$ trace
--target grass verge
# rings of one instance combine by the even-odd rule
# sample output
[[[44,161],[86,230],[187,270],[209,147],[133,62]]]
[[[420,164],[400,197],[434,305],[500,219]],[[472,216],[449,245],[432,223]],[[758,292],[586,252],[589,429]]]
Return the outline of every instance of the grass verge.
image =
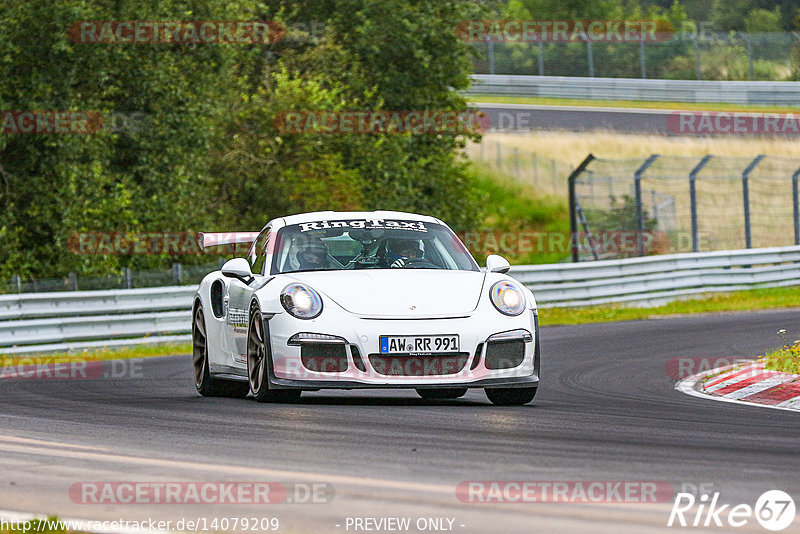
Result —
[[[27,521],[19,524],[14,524],[12,528],[4,529],[0,529],[0,534],[30,534],[34,533],[39,534],[77,534],[78,531],[67,530],[66,526],[63,522],[59,521],[57,517],[48,517],[47,519]]]
[[[163,344],[141,345],[119,348],[84,349],[70,352],[18,354],[0,354],[5,360],[0,360],[0,364],[4,364],[10,361],[15,365],[24,360],[37,359],[44,359],[48,361],[59,362],[82,361],[87,360],[98,361],[165,356],[190,354],[192,350],[192,343],[165,343]]]
[[[490,144],[501,143],[507,158],[512,156],[511,149],[517,148],[521,151],[538,154],[542,158],[554,158],[573,167],[577,165],[591,152],[598,158],[625,159],[630,158],[645,158],[652,154],[696,157],[698,161],[704,155],[740,157],[754,157],[759,154],[800,158],[800,144],[796,139],[769,137],[713,137],[667,136],[640,134],[627,134],[605,131],[582,132],[544,131],[533,131],[521,133],[490,132],[483,136],[484,142]],[[566,196],[566,173],[564,173],[562,194]],[[530,161],[528,157],[521,160],[523,165]],[[522,172],[527,176],[529,171],[523,167]]]
[[[529,235],[539,233],[569,235],[569,215],[565,199],[543,194],[508,177],[492,172],[488,166],[480,162],[473,162],[473,178],[483,197],[485,217],[476,231],[466,233],[461,236],[479,264],[484,264],[487,254],[501,254],[513,264],[532,264],[555,263],[568,257],[568,251],[560,250],[540,250],[539,247],[520,239],[523,234]]]
[[[716,294],[694,299],[677,301],[656,307],[627,307],[619,304],[573,308],[541,308],[539,314],[540,324],[544,326],[610,322],[647,319],[677,315],[717,312],[746,311],[800,307],[800,291],[795,287],[767,288]]]
[[[765,369],[787,372],[789,373],[800,374],[800,340],[796,340],[792,345],[787,344],[779,349],[768,353],[760,358],[765,361]]]
[[[782,106],[754,105],[719,103],[673,102],[661,102],[618,100],[591,100],[560,98],[542,97],[508,96],[481,95],[468,95],[468,101],[476,103],[523,104],[534,105],[608,107],[699,111],[712,111],[731,112],[740,111],[747,112],[796,113],[800,107]]]

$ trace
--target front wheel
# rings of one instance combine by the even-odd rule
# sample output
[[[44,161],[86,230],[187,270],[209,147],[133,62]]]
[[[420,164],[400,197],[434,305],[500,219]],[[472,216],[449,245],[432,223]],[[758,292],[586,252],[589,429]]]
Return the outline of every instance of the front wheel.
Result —
[[[265,338],[263,322],[261,312],[257,310],[252,313],[248,331],[247,354],[247,366],[249,386],[251,392],[258,402],[293,402],[299,399],[301,394],[301,390],[270,390],[268,376],[269,355]]]
[[[242,398],[246,397],[249,391],[248,385],[244,382],[212,378],[209,367],[208,346],[206,328],[202,306],[198,305],[194,315],[192,327],[194,380],[197,391],[203,396],[210,397],[225,397]]]
[[[467,388],[439,388],[435,389],[416,389],[417,394],[423,399],[430,400],[437,400],[456,399],[464,396],[467,392]]]
[[[524,388],[486,388],[485,391],[487,397],[493,405],[514,406],[527,404],[533,400],[537,391],[537,387],[526,387]]]

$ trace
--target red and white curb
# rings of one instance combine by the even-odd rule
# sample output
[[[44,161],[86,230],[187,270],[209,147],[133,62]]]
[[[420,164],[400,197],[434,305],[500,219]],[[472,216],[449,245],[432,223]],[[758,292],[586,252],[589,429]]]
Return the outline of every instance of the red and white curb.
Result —
[[[800,411],[800,375],[778,371],[766,370],[763,362],[749,362],[713,369],[684,379],[675,384],[675,389],[687,394],[713,400],[796,411]]]

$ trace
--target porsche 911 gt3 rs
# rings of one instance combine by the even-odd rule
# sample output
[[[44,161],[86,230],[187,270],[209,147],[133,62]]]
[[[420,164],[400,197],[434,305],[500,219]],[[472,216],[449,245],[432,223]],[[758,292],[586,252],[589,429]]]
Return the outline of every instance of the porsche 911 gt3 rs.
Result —
[[[244,397],[251,393],[259,401],[292,402],[305,390],[373,388],[412,388],[424,399],[453,399],[463,396],[469,388],[482,388],[493,404],[522,405],[534,399],[539,380],[540,356],[536,300],[530,290],[506,274],[511,266],[501,256],[490,255],[483,271],[448,225],[433,217],[379,210],[373,212],[316,212],[273,219],[259,232],[200,234],[201,247],[252,242],[246,258],[233,258],[201,281],[193,302],[193,361],[195,384],[200,395]]]

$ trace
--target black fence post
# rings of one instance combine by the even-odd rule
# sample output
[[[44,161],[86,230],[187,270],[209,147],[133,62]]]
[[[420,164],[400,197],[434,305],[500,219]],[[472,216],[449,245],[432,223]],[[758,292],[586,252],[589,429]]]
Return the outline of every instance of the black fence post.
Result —
[[[179,263],[173,263],[172,266],[173,281],[175,285],[181,285],[182,281],[182,265]]]
[[[494,47],[494,43],[487,35],[488,48],[489,70],[489,74],[494,75],[495,73],[495,60]]]
[[[700,50],[700,46],[699,41],[696,35],[690,35],[690,37],[693,41],[694,45],[695,65],[695,72],[697,80],[703,80],[702,74],[701,61]]]
[[[750,249],[752,244],[751,239],[750,205],[749,198],[749,175],[753,170],[766,155],[758,155],[746,168],[742,174],[742,178],[744,213],[745,239],[746,248]]]
[[[798,179],[800,179],[800,167],[792,174],[793,202],[793,217],[794,223],[795,245],[800,245],[800,204],[798,200]]]
[[[738,34],[745,42],[746,47],[746,51],[748,58],[748,80],[751,81],[755,80],[753,57],[752,42],[750,38],[746,33],[742,32],[738,32]]]
[[[693,252],[699,252],[698,233],[697,207],[696,196],[696,185],[695,185],[697,174],[703,169],[713,156],[711,155],[706,155],[695,167],[690,173],[689,177],[690,181],[690,199],[691,215],[692,237],[692,242]]]
[[[635,197],[637,217],[637,252],[638,256],[643,256],[644,254],[642,235],[644,231],[644,223],[642,201],[641,179],[642,175],[655,161],[660,156],[657,154],[653,154],[638,168],[634,175],[635,183]]]
[[[544,76],[544,58],[543,56],[544,52],[543,47],[543,43],[540,39],[538,42],[538,76]]]
[[[640,72],[642,80],[647,78],[646,68],[646,64],[645,43],[642,35],[640,38],[639,56],[640,54]]]
[[[577,210],[575,186],[575,182],[577,178],[595,158],[593,154],[589,154],[568,177],[568,193],[570,225],[570,242],[572,261],[579,262],[579,253],[577,239]]]

